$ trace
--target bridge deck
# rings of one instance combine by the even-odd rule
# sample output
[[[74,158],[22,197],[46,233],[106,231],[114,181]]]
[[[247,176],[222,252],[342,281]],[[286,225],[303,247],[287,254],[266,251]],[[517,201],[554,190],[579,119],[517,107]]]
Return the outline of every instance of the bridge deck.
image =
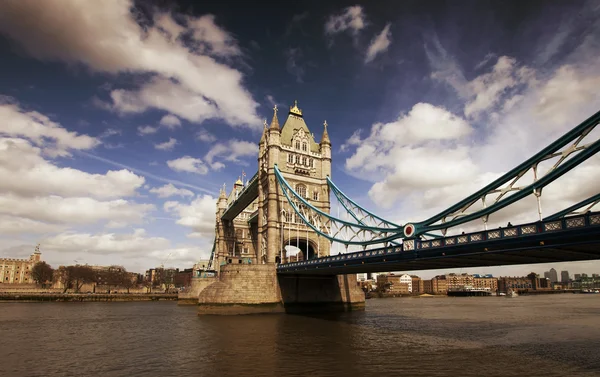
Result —
[[[370,272],[402,271],[475,267],[576,261],[600,259],[600,212],[566,218],[520,225],[508,228],[491,230],[448,237],[428,241],[406,240],[399,246],[350,253],[279,265],[278,274],[342,274]]]
[[[258,171],[248,182],[246,186],[242,189],[238,195],[237,199],[232,202],[225,211],[221,217],[222,220],[226,220],[231,221],[253,202],[258,196]]]

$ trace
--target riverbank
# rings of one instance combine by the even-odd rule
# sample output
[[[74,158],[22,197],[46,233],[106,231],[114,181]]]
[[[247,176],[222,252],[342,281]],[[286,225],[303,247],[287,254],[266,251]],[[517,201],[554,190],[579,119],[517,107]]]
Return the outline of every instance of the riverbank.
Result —
[[[9,293],[5,292],[0,294],[0,302],[129,302],[152,301],[177,301],[179,295],[175,294],[99,294],[53,293]]]

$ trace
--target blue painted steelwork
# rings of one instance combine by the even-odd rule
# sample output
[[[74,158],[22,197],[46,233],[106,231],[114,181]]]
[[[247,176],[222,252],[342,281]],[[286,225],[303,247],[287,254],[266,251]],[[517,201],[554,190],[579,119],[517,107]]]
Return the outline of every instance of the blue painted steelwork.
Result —
[[[398,233],[398,230],[386,228],[367,226],[353,223],[339,219],[313,206],[305,199],[294,191],[282,175],[276,164],[274,167],[276,177],[287,201],[304,223],[320,235],[330,240],[342,243],[346,245],[359,245],[363,246],[381,243],[389,242],[401,237],[403,233]],[[384,235],[380,238],[373,238],[369,240],[361,241],[357,241],[342,239],[322,231],[319,227],[322,226],[326,228],[331,225],[331,222],[342,224],[342,228],[353,229],[355,235],[365,235],[368,233],[372,235]],[[290,195],[290,194],[304,206],[317,214],[319,218],[326,219],[317,227],[302,213]],[[388,236],[389,232],[393,234]]]
[[[579,147],[578,143],[595,128],[600,120],[600,111],[599,111],[548,146],[527,160],[485,187],[456,204],[424,221],[413,224],[416,228],[415,234],[419,235],[429,231],[444,229],[465,223],[491,214],[519,200],[536,192],[541,193],[541,189],[600,151],[600,139],[584,147]],[[532,168],[536,172],[538,163],[557,156],[562,156],[556,167],[541,178],[529,185],[521,188],[516,193],[502,199],[507,192],[512,191],[512,185]],[[491,205],[471,213],[461,216],[464,210],[480,200],[484,200],[485,196],[494,192],[500,192],[499,198]],[[500,187],[511,181],[513,181],[505,193]],[[564,152],[560,152],[559,150],[574,141],[573,145]],[[575,151],[579,152],[568,161],[564,162],[569,155]],[[455,216],[452,220],[446,222],[445,218]],[[433,224],[440,221],[443,223]]]
[[[356,268],[368,271],[371,264],[384,264],[391,261],[391,257],[410,260],[420,258],[425,251],[439,259],[452,251],[452,257],[459,257],[463,254],[465,249],[472,249],[482,250],[481,253],[494,252],[493,248],[499,249],[499,245],[508,244],[512,242],[526,242],[531,239],[540,245],[538,249],[544,246],[544,239],[559,239],[570,233],[582,235],[590,231],[594,232],[592,243],[600,243],[600,211],[582,215],[558,219],[518,225],[508,228],[483,231],[464,234],[426,241],[412,240],[396,247],[385,247],[333,256],[323,257],[305,261],[281,264],[277,267],[278,273],[315,273],[317,269],[321,273],[325,273],[332,268],[337,268],[336,273],[344,273],[342,268],[353,268],[352,273],[358,272]],[[600,259],[600,253],[596,257],[590,259]],[[380,270],[385,271],[387,267],[383,266]],[[428,252],[432,250],[437,252],[433,254]]]
[[[331,189],[338,200],[350,215],[357,221],[362,225],[368,225],[364,223],[365,218],[370,218],[375,219],[380,221],[380,224],[376,225],[379,227],[386,226],[397,229],[397,230],[401,230],[402,226],[382,218],[365,209],[356,203],[341,191],[334,183],[329,177],[326,177],[328,185]],[[358,211],[367,214],[361,218],[353,211],[353,210],[349,204],[355,207]]]
[[[582,212],[584,213],[590,211],[596,204],[600,203],[600,193],[595,195],[571,206],[548,217],[544,218],[544,221],[550,220],[554,220],[573,214],[577,214],[576,210],[581,210],[582,208],[588,206]]]
[[[356,203],[341,191],[328,176],[326,177],[328,185],[331,190],[334,194],[338,201],[343,206],[347,213],[351,215],[360,225],[367,225],[364,220],[370,220],[374,222],[376,226],[381,227],[387,226],[397,231],[401,231],[402,226],[382,218],[365,209]],[[401,244],[395,241],[390,242],[395,245],[399,245]],[[380,221],[378,224],[376,220]],[[359,214],[355,213],[356,210]]]

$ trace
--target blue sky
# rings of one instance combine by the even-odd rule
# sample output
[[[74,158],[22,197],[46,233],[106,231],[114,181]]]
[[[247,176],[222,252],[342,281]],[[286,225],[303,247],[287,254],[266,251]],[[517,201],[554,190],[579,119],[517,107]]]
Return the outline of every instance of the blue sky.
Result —
[[[468,195],[526,158],[599,109],[599,6],[594,2],[575,1],[513,2],[376,2],[244,3],[146,2],[117,1],[91,2],[59,1],[6,1],[0,4],[0,180],[0,256],[26,257],[39,241],[46,260],[54,266],[78,261],[93,264],[121,264],[136,272],[157,265],[171,253],[169,264],[183,268],[209,255],[214,223],[214,200],[223,182],[229,187],[244,170],[249,178],[256,170],[257,147],[263,119],[271,117],[274,104],[285,109],[297,99],[309,127],[319,141],[325,119],[333,146],[333,179],[346,193],[372,211],[398,222],[419,221]],[[600,164],[596,157],[544,191],[544,212],[548,214],[597,192]],[[536,204],[527,200],[491,218],[492,225],[536,220]],[[543,265],[484,269],[479,272],[519,274],[551,268]],[[553,266],[586,273],[600,270],[598,262]],[[458,231],[482,228],[480,224],[467,224]]]

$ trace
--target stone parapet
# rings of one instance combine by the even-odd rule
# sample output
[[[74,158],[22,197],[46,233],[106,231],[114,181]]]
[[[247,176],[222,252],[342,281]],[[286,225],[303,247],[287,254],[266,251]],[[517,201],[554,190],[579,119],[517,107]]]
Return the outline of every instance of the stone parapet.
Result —
[[[218,279],[215,275],[211,277],[195,277],[191,279],[191,286],[185,291],[178,293],[178,305],[197,305],[198,303],[200,293],[206,288],[214,283],[218,281]]]

